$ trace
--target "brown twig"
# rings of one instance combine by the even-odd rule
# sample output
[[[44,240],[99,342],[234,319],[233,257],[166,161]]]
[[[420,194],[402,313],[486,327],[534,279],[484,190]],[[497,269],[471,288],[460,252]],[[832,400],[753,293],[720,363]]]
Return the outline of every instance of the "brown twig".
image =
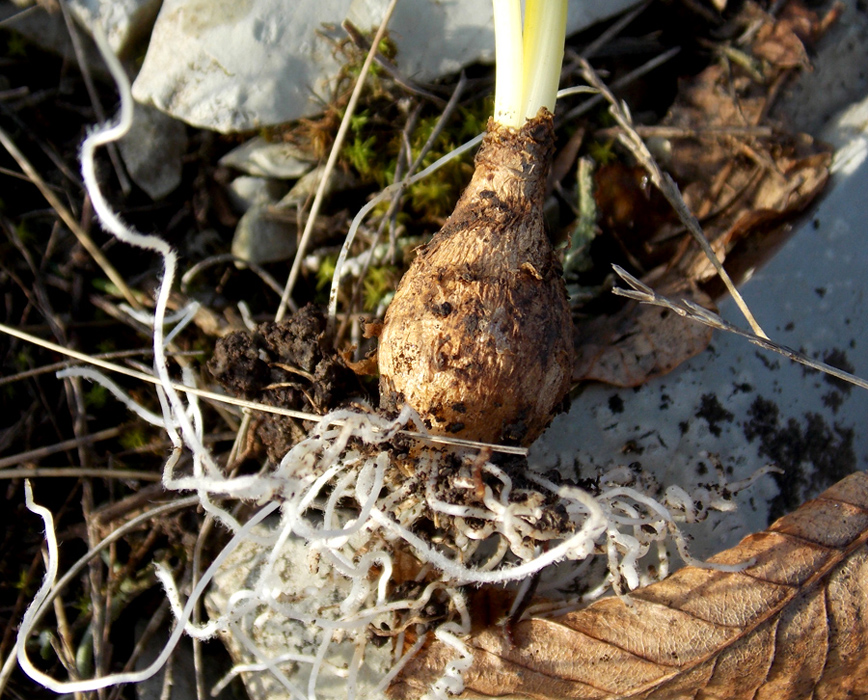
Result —
[[[671,59],[680,52],[680,47],[674,47],[651,59],[612,83],[611,90],[617,90],[627,86]],[[562,116],[559,115],[559,122],[569,122],[584,114],[605,100],[606,96],[601,93],[588,99]],[[590,67],[586,59],[580,57],[579,61],[583,71]]]
[[[89,444],[117,437],[123,430],[119,427],[114,427],[95,433],[85,435],[47,446],[23,452],[0,459],[0,469],[5,469],[13,465],[34,462],[51,455],[77,448],[84,444]]]
[[[23,332],[4,324],[0,324],[0,332],[13,336],[89,364],[152,384],[161,384],[160,380],[152,375],[88,356]],[[317,421],[321,419],[320,415],[257,403],[173,382],[172,386],[175,390],[198,396],[207,400],[256,410],[262,412],[302,419]],[[431,435],[415,431],[402,429],[399,433],[422,441],[475,449],[490,447],[497,452],[527,456],[527,448],[506,445],[494,445],[474,440],[468,440],[442,435]],[[334,421],[337,426],[342,421]]]
[[[73,217],[71,213],[48,186],[29,161],[10,138],[6,131],[0,128],[0,143],[15,160],[30,180],[39,190],[57,214],[114,285],[118,288],[130,306],[135,309],[141,309],[142,305],[138,300],[123,278],[109,261],[101,250]]]
[[[102,468],[87,468],[72,466],[65,467],[26,467],[15,469],[0,469],[0,479],[68,478],[91,478],[133,480],[157,482],[161,480],[162,476],[159,472],[148,472],[137,470]]]

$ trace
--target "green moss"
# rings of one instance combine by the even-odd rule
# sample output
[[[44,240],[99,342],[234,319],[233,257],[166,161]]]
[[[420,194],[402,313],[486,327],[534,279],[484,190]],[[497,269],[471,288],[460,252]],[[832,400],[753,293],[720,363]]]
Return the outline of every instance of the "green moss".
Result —
[[[366,180],[375,179],[374,174],[377,166],[376,159],[376,145],[377,139],[374,135],[366,138],[356,135],[351,143],[344,147],[343,152],[343,156],[356,171]]]
[[[400,276],[399,272],[396,267],[386,265],[369,268],[363,285],[364,299],[364,310],[371,312],[375,311],[388,294],[394,291]]]
[[[604,142],[594,141],[588,146],[588,155],[599,165],[606,165],[614,163],[618,160],[618,156],[614,149],[614,138]]]
[[[320,260],[320,264],[316,274],[316,288],[318,292],[329,288],[332,282],[338,256],[334,254],[323,256]]]
[[[88,387],[84,394],[85,405],[91,409],[98,410],[104,408],[107,402],[110,391],[100,384],[93,384]]]
[[[5,55],[10,58],[15,57],[27,57],[27,42],[20,33],[13,31],[7,35],[6,40]]]
[[[133,450],[143,448],[149,444],[148,436],[145,430],[140,427],[132,427],[123,431],[119,438],[119,442],[125,450]]]
[[[22,372],[30,369],[33,365],[33,359],[28,347],[22,347],[13,357],[13,365],[17,373],[18,372]]]

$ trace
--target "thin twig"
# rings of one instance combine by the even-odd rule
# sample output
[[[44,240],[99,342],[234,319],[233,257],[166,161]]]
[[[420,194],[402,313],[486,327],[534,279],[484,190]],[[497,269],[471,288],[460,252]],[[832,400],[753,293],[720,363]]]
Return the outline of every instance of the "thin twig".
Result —
[[[43,196],[85,249],[99,266],[110,280],[120,291],[129,305],[138,310],[143,308],[141,304],[120,274],[109,261],[101,250],[79,224],[55,194],[48,186],[26,157],[17,147],[5,130],[0,127],[0,142],[14,159],[33,184],[39,189]]]
[[[631,71],[612,83],[611,89],[616,90],[626,87],[672,58],[680,52],[680,47],[673,47]],[[604,100],[605,94],[601,90],[601,94],[595,95],[568,112],[559,120],[565,122],[573,120],[589,111]],[[580,64],[590,67],[585,58],[580,58]]]
[[[395,65],[378,51],[375,55],[376,62],[397,84],[409,92],[425,98],[435,103],[438,107],[443,108],[446,102],[443,98],[402,75]],[[345,19],[341,25],[355,45],[361,50],[366,52],[370,50],[371,44],[367,39],[349,19]]]
[[[0,386],[45,374],[49,374],[67,368],[70,362],[64,361],[45,365],[4,377],[0,377]],[[153,354],[153,348],[138,349],[118,351],[93,355],[93,357],[106,360],[133,357],[139,355],[148,355]],[[190,355],[201,355],[202,351],[188,351],[181,354]],[[171,357],[178,353],[167,353]]]
[[[169,601],[165,598],[160,604],[155,613],[149,616],[147,621],[147,625],[138,638],[135,646],[130,656],[124,664],[123,671],[128,672],[134,668],[136,663],[142,656],[145,652],[152,639],[164,624],[168,615],[169,609]],[[109,700],[118,700],[124,690],[127,686],[120,684],[111,689]]]
[[[257,264],[240,258],[231,253],[216,255],[206,258],[192,266],[182,275],[180,288],[183,293],[187,293],[187,289],[194,277],[209,267],[228,262],[238,263],[247,267],[261,278],[265,284],[277,294],[281,295],[283,290],[274,278],[263,268]]]
[[[786,346],[741,329],[725,321],[718,315],[686,299],[673,300],[659,294],[617,265],[613,265],[614,270],[632,289],[613,288],[612,292],[616,295],[636,300],[643,303],[668,309],[684,317],[715,329],[735,334],[764,349],[778,353],[790,360],[826,374],[864,389],[868,389],[868,381],[825,363],[814,360]]]
[[[298,244],[298,249],[275,316],[275,322],[280,322],[285,315],[289,300],[298,277],[308,244],[313,233],[314,225],[324,198],[327,186],[339,155],[354,112],[362,91],[366,78],[377,52],[377,48],[384,36],[388,23],[399,0],[391,0],[372,43],[371,49],[367,55],[348,103],[318,187],[301,237]]]
[[[67,467],[42,467],[11,469],[0,469],[0,479],[64,478],[90,478],[136,480],[158,482],[162,477],[161,473],[133,470],[102,468],[85,468],[73,466]]]
[[[95,433],[85,435],[81,437],[68,440],[62,442],[13,455],[0,459],[0,469],[4,469],[13,465],[37,461],[47,456],[79,447],[82,444],[89,444],[117,437],[123,430],[119,427],[114,427]]]
[[[592,58],[601,48],[618,35],[651,4],[649,0],[642,3],[632,10],[626,13],[612,24],[609,28],[602,33],[592,42],[584,48],[581,55],[587,59]],[[568,70],[576,68],[574,63]]]
[[[687,138],[714,137],[744,136],[756,138],[764,138],[773,136],[775,132],[771,126],[733,126],[688,128],[682,127],[656,125],[654,126],[633,126],[637,134],[644,138],[654,137],[670,139]],[[617,137],[620,132],[620,127],[611,127],[594,131],[595,136],[603,138]]]
[[[169,385],[172,389],[209,400],[267,413],[318,422],[322,419],[320,415],[249,401],[189,386],[176,382],[164,382],[159,378],[145,373],[92,357],[45,340],[0,323],[0,331],[7,334],[91,365],[156,385]],[[415,439],[428,442],[472,449],[480,449],[489,448],[496,452],[526,456],[528,452],[527,448],[504,445],[497,445],[447,436],[428,434],[402,429],[399,433]],[[334,425],[342,425],[343,421],[335,420]]]
[[[609,89],[600,79],[587,61],[583,61],[583,75],[590,84],[598,89],[610,104],[610,113],[623,130],[619,137],[620,142],[633,154],[648,173],[651,180],[675,210],[682,222],[703,250],[756,335],[768,339],[768,337],[759,325],[706,238],[699,223],[682,198],[677,186],[669,175],[661,170],[645,144],[633,128],[630,117],[625,108],[613,95]]]

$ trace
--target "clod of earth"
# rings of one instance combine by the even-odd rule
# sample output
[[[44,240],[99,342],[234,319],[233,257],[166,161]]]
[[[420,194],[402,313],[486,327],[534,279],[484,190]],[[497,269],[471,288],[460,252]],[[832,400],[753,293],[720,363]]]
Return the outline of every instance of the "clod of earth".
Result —
[[[569,390],[573,361],[572,322],[561,269],[544,230],[543,205],[554,140],[552,115],[545,108],[518,130],[491,121],[476,160],[475,174],[445,225],[417,257],[402,280],[387,313],[379,346],[381,406],[393,409],[409,402],[434,432],[490,442],[530,443],[544,430]]]
[[[319,414],[335,408],[349,397],[363,393],[355,374],[346,367],[327,339],[325,318],[315,306],[308,305],[281,323],[262,323],[253,332],[239,331],[228,335],[217,342],[213,357],[208,363],[208,369],[214,377],[231,395],[264,403],[271,406],[304,410]],[[257,420],[256,431],[271,460],[278,462],[293,445],[305,436],[305,431],[288,418],[266,415]]]

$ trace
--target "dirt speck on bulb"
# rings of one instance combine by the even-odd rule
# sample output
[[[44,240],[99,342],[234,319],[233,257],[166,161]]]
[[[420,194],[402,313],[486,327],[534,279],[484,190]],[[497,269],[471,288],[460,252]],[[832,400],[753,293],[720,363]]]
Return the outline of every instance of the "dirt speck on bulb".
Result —
[[[418,411],[433,432],[494,443],[529,444],[544,430],[569,390],[573,359],[572,322],[560,267],[546,235],[543,218],[545,190],[554,143],[552,116],[544,109],[517,131],[491,121],[476,160],[475,173],[445,225],[419,254],[400,283],[385,317],[379,348],[381,406],[398,409],[406,402]]]

